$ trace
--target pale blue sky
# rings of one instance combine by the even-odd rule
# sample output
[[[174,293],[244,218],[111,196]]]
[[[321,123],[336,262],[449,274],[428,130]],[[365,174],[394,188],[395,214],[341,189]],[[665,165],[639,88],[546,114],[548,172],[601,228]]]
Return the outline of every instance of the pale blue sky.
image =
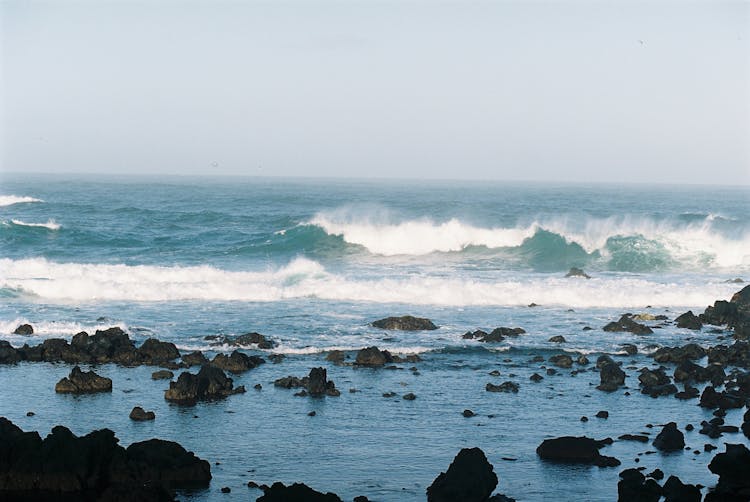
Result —
[[[4,0],[0,5],[2,57],[1,171],[382,177],[715,183],[750,183],[750,2],[675,2],[464,1],[460,2],[398,1],[149,2]]]

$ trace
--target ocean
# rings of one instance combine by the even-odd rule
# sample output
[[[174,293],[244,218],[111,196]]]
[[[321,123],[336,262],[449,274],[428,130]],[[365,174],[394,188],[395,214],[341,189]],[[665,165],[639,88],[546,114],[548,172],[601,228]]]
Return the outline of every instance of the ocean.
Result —
[[[381,501],[423,500],[426,488],[462,447],[477,446],[484,450],[500,479],[497,491],[518,500],[615,500],[619,470],[632,466],[657,467],[686,481],[712,487],[717,479],[706,467],[711,455],[702,452],[704,443],[749,443],[741,433],[714,439],[689,431],[685,442],[702,453],[644,454],[651,446],[618,440],[601,453],[621,459],[621,468],[552,465],[538,460],[535,450],[543,439],[564,434],[604,438],[659,430],[648,426],[674,421],[681,427],[712,418],[710,411],[672,397],[650,398],[638,392],[637,368],[654,366],[648,354],[662,346],[717,343],[717,333],[684,329],[662,322],[651,335],[604,332],[601,327],[625,313],[665,315],[671,320],[688,309],[697,314],[718,299],[728,299],[750,279],[750,190],[746,187],[312,179],[175,177],[109,177],[5,174],[0,177],[0,338],[16,346],[118,325],[139,342],[151,337],[175,343],[181,351],[201,350],[210,355],[230,347],[211,345],[206,336],[259,332],[278,342],[277,348],[247,353],[286,355],[280,364],[269,363],[232,378],[249,393],[187,408],[169,404],[163,398],[166,382],[150,380],[151,368],[97,367],[115,382],[111,396],[56,396],[53,384],[71,371],[68,365],[37,362],[0,367],[0,413],[24,429],[45,433],[59,423],[79,434],[110,427],[125,445],[152,437],[176,440],[212,463],[213,480],[210,489],[180,494],[187,500],[248,500],[261,494],[246,483],[301,482],[350,500],[358,494]],[[530,360],[565,352],[595,356],[606,352],[624,363],[627,388],[609,394],[596,389],[598,372],[545,374],[545,364]],[[372,345],[400,354],[418,354],[423,360],[397,370],[352,368],[325,361],[328,350],[354,351]],[[303,398],[272,385],[275,378],[304,375],[322,365],[342,392],[341,397]],[[386,331],[369,325],[379,318],[406,314],[429,318],[440,327],[434,331]],[[469,330],[522,326],[526,333],[494,345],[461,338]],[[135,404],[157,412],[155,422],[131,423],[127,414]],[[488,393],[486,383],[519,382],[519,393]],[[592,278],[564,277],[571,267],[581,267]],[[23,322],[34,326],[32,336],[11,334]],[[731,410],[726,423],[741,422],[741,410]],[[639,353],[627,356],[622,344],[635,344]],[[598,410],[610,411],[607,420],[592,418]],[[545,375],[539,384],[528,379],[534,372]],[[460,414],[467,407],[478,415],[469,419]],[[418,396],[412,402],[400,398],[409,391]],[[562,344],[548,341],[558,334],[566,339]]]

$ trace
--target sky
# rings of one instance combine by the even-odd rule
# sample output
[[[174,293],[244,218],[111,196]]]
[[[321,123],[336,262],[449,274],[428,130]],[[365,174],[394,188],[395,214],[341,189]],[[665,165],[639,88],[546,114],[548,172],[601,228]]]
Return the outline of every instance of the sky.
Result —
[[[0,172],[232,175],[506,180],[750,184],[750,1],[482,1],[374,0],[224,1],[68,1],[0,0]]]

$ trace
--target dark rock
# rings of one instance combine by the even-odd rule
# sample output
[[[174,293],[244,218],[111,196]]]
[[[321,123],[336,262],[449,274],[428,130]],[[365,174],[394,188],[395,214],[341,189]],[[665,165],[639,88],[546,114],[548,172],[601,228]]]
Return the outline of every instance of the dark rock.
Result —
[[[600,368],[600,384],[596,388],[603,391],[611,392],[617,390],[620,386],[624,385],[625,378],[625,374],[619,366],[613,362],[608,362]]]
[[[20,354],[16,349],[12,347],[10,343],[4,340],[0,340],[0,364],[14,364],[18,362],[22,359]]]
[[[727,391],[717,392],[714,387],[709,385],[704,390],[701,396],[699,406],[706,408],[716,408],[727,409],[740,408],[746,405],[747,399],[735,392]]]
[[[339,350],[333,350],[328,352],[326,356],[326,361],[337,363],[342,363],[345,359],[346,355],[343,351]]]
[[[486,391],[491,392],[505,392],[518,393],[519,386],[516,382],[506,381],[499,385],[495,385],[491,383],[486,383]]]
[[[601,456],[599,450],[605,443],[586,437],[576,437],[566,436],[557,438],[544,440],[540,446],[536,450],[537,454],[544,460],[566,463],[575,463],[596,465],[600,467],[607,467],[620,465],[620,461],[612,457]]]
[[[609,417],[609,413],[606,411],[598,411],[595,416],[598,418],[606,419]]]
[[[628,355],[634,355],[638,353],[638,350],[636,345],[626,343],[621,345],[622,350]]]
[[[585,365],[589,364],[589,362],[588,358],[584,355],[579,355],[576,361],[577,364],[580,365]]]
[[[208,359],[205,356],[201,351],[195,351],[188,354],[182,355],[181,359],[183,366],[187,367],[196,366],[202,366],[209,363]]]
[[[670,476],[665,483],[662,489],[665,498],[665,502],[700,502],[702,498],[701,490],[695,485],[683,484],[681,480],[675,476]]]
[[[340,391],[337,390],[333,381],[327,380],[327,372],[325,368],[320,367],[316,368],[312,368],[308,376],[301,378],[290,376],[278,379],[274,383],[275,386],[289,389],[292,388],[303,388],[304,394],[300,393],[294,395],[303,396],[309,394],[314,397],[326,395],[335,397],[340,395]]]
[[[145,364],[155,365],[176,359],[180,357],[180,353],[176,346],[172,343],[160,341],[153,338],[148,338],[137,350],[142,362]]]
[[[654,447],[659,450],[665,452],[682,450],[685,446],[684,437],[683,433],[677,428],[677,424],[674,422],[670,422],[663,427],[662,431],[658,434],[653,443]]]
[[[222,487],[220,491],[222,492],[220,493],[229,493],[231,492],[231,488],[229,487]]]
[[[653,387],[653,386],[669,384],[671,380],[666,374],[663,368],[659,368],[654,370],[645,367],[640,369],[638,379],[643,387]]]
[[[544,378],[540,375],[536,373],[535,373],[530,376],[530,380],[531,380],[534,382],[539,382],[543,380]]]
[[[227,338],[226,343],[231,346],[235,346],[248,347],[252,345],[257,345],[257,348],[266,350],[274,348],[277,346],[277,342],[274,341],[261,334],[255,332],[251,332],[232,338]]]
[[[642,435],[625,434],[618,437],[619,440],[628,441],[635,441],[644,443],[648,442],[648,436]]]
[[[441,472],[427,489],[427,502],[453,502],[457,501],[472,502],[482,502],[487,501],[499,482],[492,465],[488,461],[483,451],[478,448],[464,448],[456,456],[446,472]]]
[[[472,410],[468,409],[465,409],[462,413],[462,414],[465,418],[469,418],[475,416],[475,414]]]
[[[388,351],[380,351],[376,346],[361,349],[356,355],[355,364],[360,366],[377,367],[382,366],[388,363],[392,363],[393,361],[392,357]]]
[[[280,482],[276,482],[270,487],[264,490],[264,494],[255,500],[258,502],[342,502],[340,498],[334,493],[323,493],[316,491],[304,484],[297,483],[287,486]]]
[[[157,371],[152,373],[151,377],[153,380],[170,379],[170,380],[174,377],[174,373],[172,371],[166,370],[159,370]]]
[[[692,311],[689,311],[677,317],[675,320],[677,327],[681,328],[685,328],[695,330],[700,330],[702,327],[702,323],[698,317],[694,315]]]
[[[750,478],[747,474],[750,470],[750,450],[743,444],[725,444],[726,452],[718,454],[712,459],[708,467],[710,471],[719,476],[719,480],[714,490],[707,495],[705,500],[710,502],[729,501],[747,501],[750,497]]]
[[[623,471],[619,474],[621,479],[618,483],[618,502],[657,502],[661,497],[662,492],[661,488],[654,479],[647,479],[639,470],[630,468]]]
[[[155,414],[152,410],[147,412],[142,408],[137,406],[132,409],[130,413],[129,418],[135,421],[146,421],[155,419]]]
[[[118,440],[110,430],[102,429],[78,438],[63,426],[56,426],[43,441],[36,432],[24,432],[4,418],[0,418],[0,500],[74,500],[153,501],[172,500],[169,489],[207,486],[211,477],[209,464],[183,449],[179,444],[156,439],[133,444],[126,449],[117,445]]]
[[[244,385],[234,389],[232,379],[227,377],[221,369],[211,365],[204,365],[196,375],[184,371],[178,378],[176,382],[170,382],[170,387],[165,393],[165,400],[180,404],[193,405],[198,401],[219,399],[235,394],[245,392]]]
[[[75,366],[68,377],[64,378],[57,383],[55,387],[55,392],[60,393],[82,394],[87,393],[112,392],[112,380],[108,378],[99,376],[94,371],[82,372],[78,366]]]
[[[558,354],[550,357],[549,362],[558,367],[563,368],[568,368],[572,367],[573,361],[572,357],[566,354]]]
[[[416,399],[416,395],[412,393],[408,393],[403,396],[402,396],[404,400],[407,400],[412,401]]]
[[[488,343],[500,342],[509,337],[514,337],[526,333],[525,329],[518,327],[514,328],[504,327],[499,327],[494,329],[489,333],[479,330],[472,332],[468,332],[462,336],[465,339],[476,339],[481,342]]]
[[[22,324],[17,327],[13,332],[13,334],[20,335],[32,335],[34,332],[33,327],[29,324]]]
[[[224,354],[217,354],[210,363],[213,366],[236,374],[244,372],[254,368],[266,362],[264,359],[258,356],[249,356],[236,350],[228,356]]]
[[[557,335],[552,337],[547,340],[552,343],[565,343],[566,341],[566,339],[561,335]]]
[[[439,328],[428,319],[424,318],[419,318],[407,315],[408,316],[396,317],[389,317],[372,322],[373,327],[390,330],[416,331],[421,330],[435,330]]]
[[[587,274],[585,273],[583,269],[575,267],[572,267],[565,276],[566,278],[573,277],[580,277],[588,279],[592,278]]]
[[[700,393],[696,387],[693,387],[686,383],[684,386],[684,391],[678,392],[675,394],[675,398],[683,400],[692,399],[699,397]]]
[[[651,334],[653,333],[652,329],[645,325],[635,322],[630,315],[625,314],[616,322],[611,322],[604,326],[602,330],[609,332],[629,332],[640,335]]]
[[[660,363],[671,362],[676,363],[680,363],[687,360],[695,360],[700,359],[706,355],[706,351],[699,345],[692,343],[681,347],[662,347],[656,350],[653,355],[654,360]]]

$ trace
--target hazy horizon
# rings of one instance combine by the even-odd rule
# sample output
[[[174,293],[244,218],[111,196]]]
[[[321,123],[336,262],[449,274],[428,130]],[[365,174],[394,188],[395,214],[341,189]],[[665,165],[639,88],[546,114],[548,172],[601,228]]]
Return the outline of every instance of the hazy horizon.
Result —
[[[0,173],[36,173],[234,176],[375,179],[750,185],[750,5],[746,2],[523,2],[323,1],[313,2],[195,2],[85,1],[36,2],[10,0],[1,2]]]

